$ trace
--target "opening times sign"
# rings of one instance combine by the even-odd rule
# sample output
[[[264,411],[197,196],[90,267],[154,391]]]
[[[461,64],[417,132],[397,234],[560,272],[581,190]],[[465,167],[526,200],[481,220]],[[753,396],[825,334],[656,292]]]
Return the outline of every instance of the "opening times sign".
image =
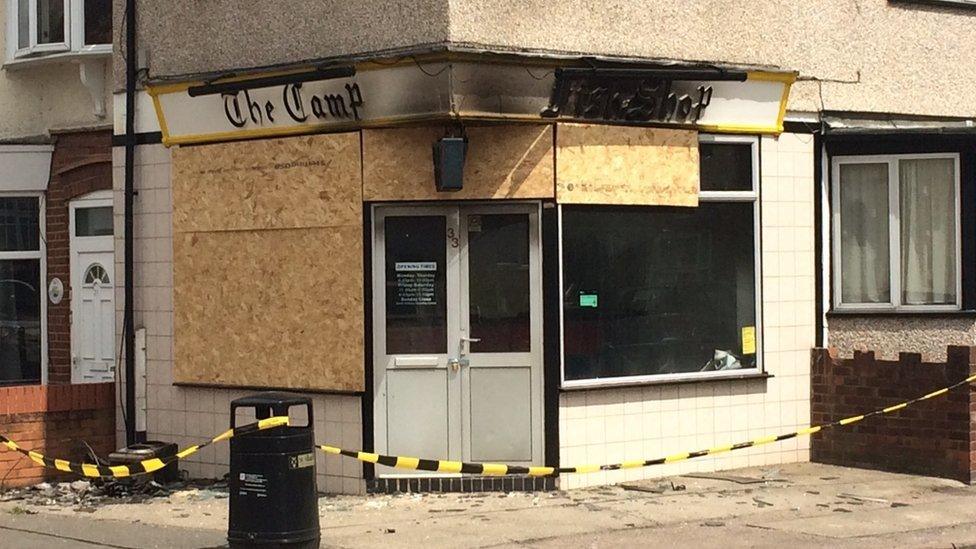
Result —
[[[395,289],[394,302],[396,306],[437,306],[436,288],[437,262],[395,262]]]

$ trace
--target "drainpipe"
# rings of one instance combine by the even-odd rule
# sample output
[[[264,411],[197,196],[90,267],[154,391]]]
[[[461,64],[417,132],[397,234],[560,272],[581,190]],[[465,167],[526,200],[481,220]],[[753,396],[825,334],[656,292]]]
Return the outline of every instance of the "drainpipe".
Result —
[[[136,444],[135,347],[134,310],[134,282],[133,278],[134,266],[133,250],[134,246],[133,219],[134,198],[135,126],[135,102],[137,70],[136,65],[136,0],[125,0],[126,54],[126,98],[124,192],[124,314],[123,331],[125,354],[125,422],[126,446]]]

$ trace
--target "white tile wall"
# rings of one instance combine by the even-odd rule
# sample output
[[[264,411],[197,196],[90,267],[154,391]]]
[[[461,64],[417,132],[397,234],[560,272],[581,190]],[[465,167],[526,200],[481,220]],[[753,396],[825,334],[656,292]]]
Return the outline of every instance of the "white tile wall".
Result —
[[[171,158],[169,150],[160,145],[137,147],[135,176],[137,193],[134,206],[134,275],[135,327],[147,329],[147,426],[149,439],[177,442],[182,448],[205,441],[230,426],[229,405],[231,400],[247,395],[248,391],[178,387],[173,385],[173,283]],[[316,443],[338,445],[348,448],[360,448],[362,441],[361,399],[356,396],[330,395],[309,395],[313,400],[314,427]],[[320,490],[335,493],[363,493],[362,467],[350,459],[318,454],[318,485]],[[116,293],[117,332],[120,342],[124,299],[123,278],[124,149],[117,147],[113,149],[115,201],[116,267],[118,282]],[[225,442],[203,450],[183,461],[181,465],[193,478],[221,478],[229,469],[229,445]],[[124,445],[124,423],[120,411],[118,423],[118,445]]]
[[[626,460],[653,458],[793,431],[809,423],[809,352],[814,343],[814,151],[812,135],[784,134],[777,138],[764,136],[761,141],[761,179],[764,363],[770,379],[653,386],[563,393],[560,398],[560,458],[562,466],[611,463]],[[803,461],[809,459],[809,439],[805,437],[748,449],[649,468],[562,476],[561,487],[570,488],[687,473]]]

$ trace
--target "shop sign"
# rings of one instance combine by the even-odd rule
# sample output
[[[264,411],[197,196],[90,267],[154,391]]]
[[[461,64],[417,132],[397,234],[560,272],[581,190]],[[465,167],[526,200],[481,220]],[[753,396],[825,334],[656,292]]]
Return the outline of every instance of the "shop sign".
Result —
[[[575,72],[561,71],[557,74],[550,103],[542,112],[542,117],[555,118],[566,118],[588,121],[672,124],[697,124],[709,106],[715,89],[710,83],[687,82],[633,75],[616,75],[597,71]]]
[[[241,87],[227,93],[190,96],[189,88],[206,85],[201,82],[148,86],[165,145],[211,142],[393,125],[461,119],[524,121],[565,120],[621,125],[677,126],[705,131],[760,134],[781,132],[789,90],[796,75],[784,72],[743,72],[745,80],[687,80],[663,78],[638,71],[562,69],[512,64],[459,61],[453,62],[409,63],[391,66],[363,65],[353,76],[258,87],[259,77],[232,80]],[[116,119],[117,133],[124,125],[124,117]]]
[[[229,124],[237,128],[252,126],[262,127],[274,125],[277,117],[287,116],[290,122],[302,124],[308,122],[311,116],[316,120],[361,120],[361,110],[365,107],[362,92],[357,82],[344,84],[342,90],[332,94],[330,89],[322,93],[309,92],[301,83],[286,84],[280,88],[280,97],[275,97],[276,93],[260,93],[268,90],[256,90],[253,94],[247,89],[230,93],[220,94],[224,105],[223,110]]]
[[[190,95],[190,88],[204,86],[203,81],[149,86],[164,143],[168,145],[225,141],[248,138],[293,135],[351,128],[394,120],[407,116],[435,116],[449,105],[449,73],[445,71],[433,78],[418,71],[414,65],[360,71],[354,76],[280,84],[260,87],[260,80],[255,76],[256,86],[247,86],[249,78],[233,81],[240,88],[224,93]]]

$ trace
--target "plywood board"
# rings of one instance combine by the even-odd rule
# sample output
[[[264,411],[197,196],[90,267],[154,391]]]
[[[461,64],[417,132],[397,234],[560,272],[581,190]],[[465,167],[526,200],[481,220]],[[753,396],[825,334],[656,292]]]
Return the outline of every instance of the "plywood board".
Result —
[[[699,161],[697,132],[684,130],[599,125],[559,124],[556,131],[556,193],[558,202],[570,204],[697,206],[699,189]]]
[[[554,197],[554,147],[552,126],[545,125],[470,127],[465,130],[469,140],[464,170],[464,188],[457,192],[436,192],[432,148],[437,140],[445,135],[444,127],[433,127],[363,130],[364,186],[363,194],[366,201],[383,201],[550,198]]]
[[[175,378],[178,382],[353,391],[364,390],[364,358],[362,228],[350,227],[228,232],[183,233],[174,237],[175,333]]]
[[[361,178],[359,133],[355,132],[257,141],[236,142],[174,149],[173,156],[174,232],[298,228],[358,224],[361,217]]]
[[[174,150],[174,314],[175,378],[177,382],[349,391],[364,391],[364,341],[362,192],[360,141],[357,133],[231,143]]]

